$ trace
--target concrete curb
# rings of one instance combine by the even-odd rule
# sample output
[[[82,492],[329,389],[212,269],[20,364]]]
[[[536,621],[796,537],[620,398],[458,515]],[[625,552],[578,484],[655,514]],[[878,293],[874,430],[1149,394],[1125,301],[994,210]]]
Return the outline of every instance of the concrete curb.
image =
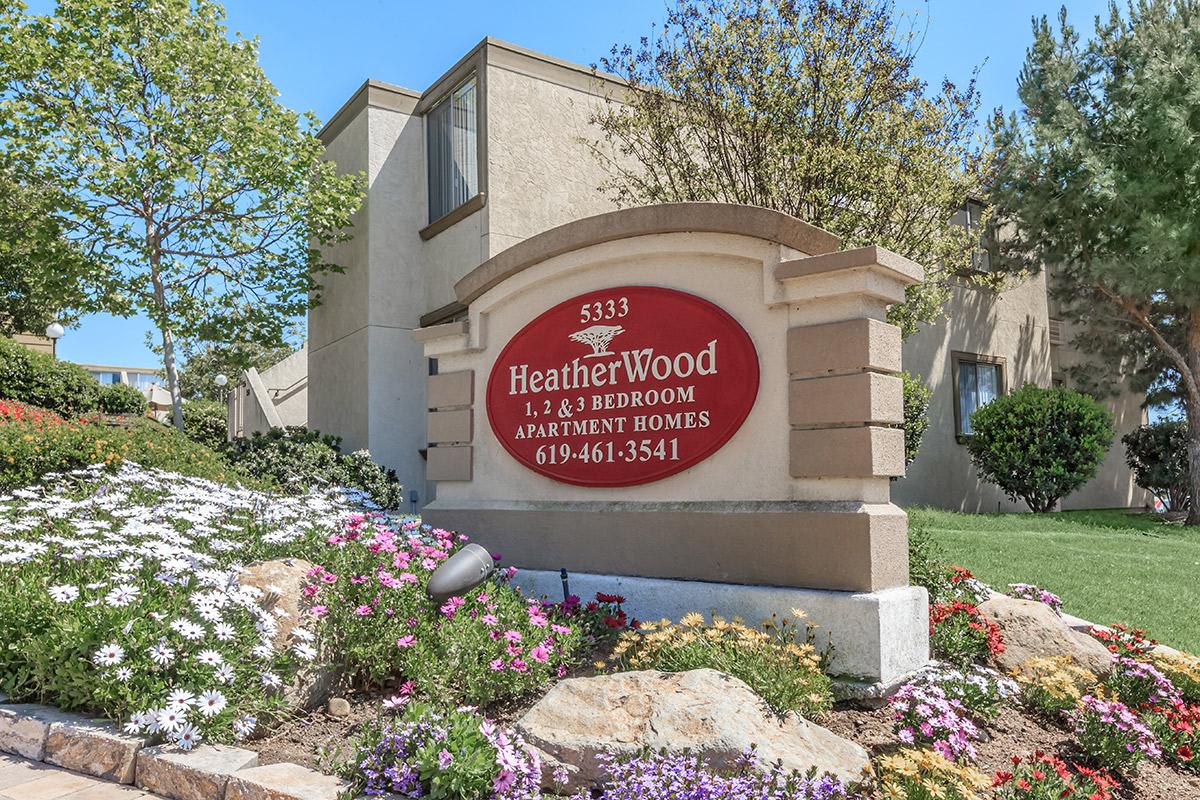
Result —
[[[10,704],[7,697],[0,695],[0,751],[121,784],[129,784],[171,800],[335,800],[349,788],[347,782],[289,762],[260,767],[254,751],[219,745],[202,745],[189,752],[149,744],[147,739],[122,734],[114,724],[36,704]]]

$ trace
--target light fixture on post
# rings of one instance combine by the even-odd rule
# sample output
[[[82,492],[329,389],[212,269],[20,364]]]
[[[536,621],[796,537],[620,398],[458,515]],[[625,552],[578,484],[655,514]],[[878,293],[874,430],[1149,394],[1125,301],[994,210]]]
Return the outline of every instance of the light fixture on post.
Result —
[[[228,382],[228,377],[222,373],[218,373],[214,378],[214,382],[217,387],[219,396],[221,402],[227,402],[227,398],[225,388]]]
[[[464,547],[440,565],[430,577],[425,591],[430,599],[437,603],[441,603],[453,596],[462,596],[486,581],[496,570],[495,562],[488,550],[477,543],[472,543]]]
[[[52,352],[57,358],[57,341],[66,334],[64,327],[59,322],[55,321],[46,326],[45,334],[52,342]]]

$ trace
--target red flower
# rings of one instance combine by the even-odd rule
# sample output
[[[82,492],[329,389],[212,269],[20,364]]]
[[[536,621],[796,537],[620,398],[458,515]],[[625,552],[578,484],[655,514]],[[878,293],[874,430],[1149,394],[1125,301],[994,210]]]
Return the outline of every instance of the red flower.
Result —
[[[1013,779],[1013,773],[1004,771],[996,771],[992,786],[994,787],[998,787]]]
[[[1187,745],[1182,745],[1176,750],[1177,755],[1184,761],[1189,761],[1194,757],[1194,753],[1191,747]]]
[[[596,600],[601,603],[618,604],[618,605],[626,602],[626,598],[620,595],[600,593],[596,593]]]

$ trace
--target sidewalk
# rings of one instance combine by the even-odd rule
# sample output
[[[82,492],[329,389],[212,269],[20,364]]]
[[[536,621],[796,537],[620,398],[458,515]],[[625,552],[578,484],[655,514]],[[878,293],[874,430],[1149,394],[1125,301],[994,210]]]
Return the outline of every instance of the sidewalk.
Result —
[[[31,761],[7,754],[0,754],[0,800],[158,800],[158,796],[144,792],[131,786],[121,785],[61,769],[48,764]]]

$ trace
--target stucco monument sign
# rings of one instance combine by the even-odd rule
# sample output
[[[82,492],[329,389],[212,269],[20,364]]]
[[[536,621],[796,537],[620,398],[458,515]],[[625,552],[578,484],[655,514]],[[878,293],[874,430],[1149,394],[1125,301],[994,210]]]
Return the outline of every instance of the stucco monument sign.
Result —
[[[487,388],[487,412],[492,432],[507,451],[525,467],[558,481],[585,486],[626,486],[650,482],[681,472],[707,458],[734,435],[752,408],[758,389],[758,359],[749,334],[728,314],[703,298],[671,289],[648,286],[621,286],[571,298],[540,315],[509,341],[493,364]]]
[[[752,620],[802,607],[835,645],[833,672],[876,686],[895,681],[929,659],[925,590],[908,586],[907,517],[890,500],[889,478],[904,473],[899,331],[886,322],[886,312],[921,275],[920,266],[875,246],[842,251],[838,238],[784,214],[759,208],[705,203],[637,207],[576,221],[519,243],[476,268],[455,286],[467,319],[414,332],[438,367],[427,383],[428,478],[436,484],[436,498],[424,510],[428,522],[465,531],[521,570],[518,580],[534,593],[557,594],[561,567],[570,571],[573,592],[622,592],[633,614],[645,619],[715,611]]]

